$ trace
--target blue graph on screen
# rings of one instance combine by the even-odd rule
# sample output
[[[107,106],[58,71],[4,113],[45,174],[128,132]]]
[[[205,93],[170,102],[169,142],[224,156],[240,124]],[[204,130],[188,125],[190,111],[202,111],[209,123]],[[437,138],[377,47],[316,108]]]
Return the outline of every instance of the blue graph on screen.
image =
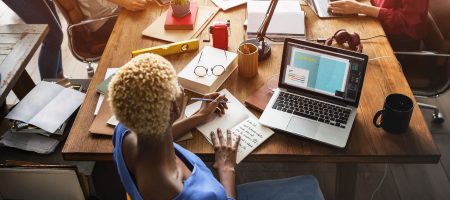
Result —
[[[320,54],[316,54],[316,55],[301,51],[297,50],[294,50],[292,66],[296,68],[300,68],[308,71],[309,73],[307,87],[322,91],[327,93],[334,94],[338,91],[343,91],[345,86],[346,77],[348,68],[348,63],[342,60],[335,59],[328,57],[321,56]]]

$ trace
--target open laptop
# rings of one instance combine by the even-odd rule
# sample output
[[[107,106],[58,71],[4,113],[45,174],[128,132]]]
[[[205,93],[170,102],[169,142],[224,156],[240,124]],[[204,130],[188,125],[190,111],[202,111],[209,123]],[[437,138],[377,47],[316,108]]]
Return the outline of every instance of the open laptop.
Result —
[[[319,18],[330,18],[341,17],[358,16],[355,14],[336,14],[329,12],[328,7],[329,2],[332,1],[336,1],[334,0],[306,0],[306,2],[310,8],[314,11]]]
[[[345,147],[355,118],[363,84],[368,59],[367,55],[355,52],[300,40],[285,39],[278,86],[259,120],[260,124],[276,129],[342,148]]]

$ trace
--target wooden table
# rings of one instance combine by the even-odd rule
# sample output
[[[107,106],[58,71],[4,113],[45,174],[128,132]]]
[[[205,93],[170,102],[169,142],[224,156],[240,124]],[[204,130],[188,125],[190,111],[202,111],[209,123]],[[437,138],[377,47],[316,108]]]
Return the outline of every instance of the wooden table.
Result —
[[[28,73],[24,69],[44,39],[48,32],[48,25],[42,24],[15,24],[13,25],[8,25],[0,26],[0,71],[1,75],[0,90],[1,95],[0,98],[0,106],[4,103],[8,94],[12,89],[18,98],[22,99],[35,85]]]
[[[287,134],[276,133],[243,161],[288,162],[318,162],[337,163],[337,174],[336,199],[354,199],[354,188],[356,180],[357,163],[435,163],[439,161],[440,154],[435,145],[420,110],[416,104],[408,132],[403,134],[394,135],[385,133],[382,129],[375,128],[372,123],[373,116],[383,105],[384,100],[387,95],[394,92],[402,93],[414,98],[400,67],[386,38],[377,38],[364,42],[364,52],[371,58],[386,56],[391,57],[369,61],[361,98],[355,122],[346,149],[338,149]],[[124,10],[120,15],[97,70],[84,102],[77,117],[63,150],[64,159],[77,160],[111,160],[113,147],[111,141],[111,137],[101,137],[88,134],[88,130],[94,118],[93,114],[98,97],[95,88],[103,79],[107,68],[120,66],[126,63],[131,57],[130,52],[133,50],[166,43],[141,36],[141,32],[163,12],[167,7],[152,6],[143,12],[132,13]],[[312,12],[309,7],[303,6],[306,13],[306,26],[308,39],[323,38],[329,37],[338,29],[345,28],[349,31],[359,33],[362,38],[385,34],[379,23],[376,19],[366,17],[320,20]],[[282,50],[282,45],[273,46],[271,58],[259,64],[259,75],[251,79],[240,78],[236,70],[220,88],[226,88],[242,102],[250,95],[263,85],[275,74],[279,73]],[[246,6],[241,6],[225,12],[220,12],[214,20],[231,20],[231,33],[229,48],[234,51],[243,40],[245,33],[242,25],[245,18]],[[179,143],[183,146],[207,160],[213,160],[213,147],[197,132],[192,140]],[[167,57],[179,72],[197,53],[187,53],[179,55]],[[208,0],[200,0],[200,4],[213,5]],[[202,45],[212,45],[203,43]]]

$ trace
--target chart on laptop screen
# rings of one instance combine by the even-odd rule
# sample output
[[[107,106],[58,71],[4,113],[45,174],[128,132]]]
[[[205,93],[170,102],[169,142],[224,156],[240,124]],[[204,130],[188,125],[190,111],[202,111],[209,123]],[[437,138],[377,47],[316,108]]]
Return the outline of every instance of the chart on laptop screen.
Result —
[[[285,83],[296,87],[305,88],[329,95],[336,96],[341,96],[345,91],[347,81],[347,77],[350,64],[349,60],[324,54],[319,53],[297,48],[292,48],[291,57],[286,69]]]

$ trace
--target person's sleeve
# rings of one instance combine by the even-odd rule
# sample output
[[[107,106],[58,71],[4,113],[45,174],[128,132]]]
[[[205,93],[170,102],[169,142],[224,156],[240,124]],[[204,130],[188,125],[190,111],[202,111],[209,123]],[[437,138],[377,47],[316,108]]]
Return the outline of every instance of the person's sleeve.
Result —
[[[380,8],[379,15],[378,17],[383,26],[386,30],[387,33],[398,33],[405,34],[414,38],[418,37],[417,36],[417,26],[421,25],[424,19],[424,15],[426,16],[428,9],[428,0],[401,0],[403,7],[394,9],[388,8]]]

